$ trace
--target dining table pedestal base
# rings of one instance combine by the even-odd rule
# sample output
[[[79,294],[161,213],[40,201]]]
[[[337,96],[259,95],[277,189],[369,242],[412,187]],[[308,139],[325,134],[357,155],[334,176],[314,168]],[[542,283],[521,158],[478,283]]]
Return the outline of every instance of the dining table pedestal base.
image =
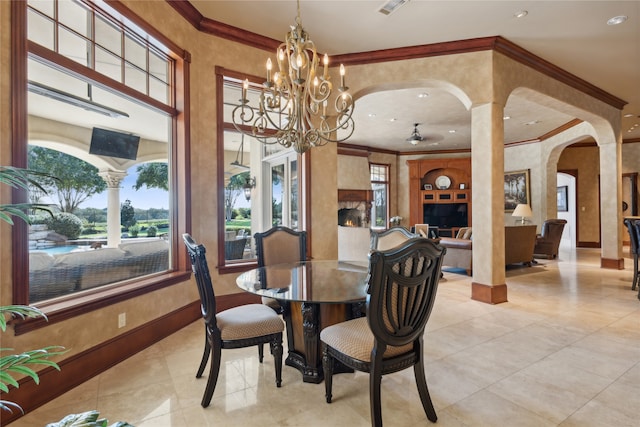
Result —
[[[364,315],[363,310],[364,306],[363,302],[348,304],[339,303],[329,304],[290,302],[283,302],[283,315],[287,326],[288,355],[285,361],[286,365],[297,369],[303,374],[303,382],[314,383],[321,383],[324,378],[322,364],[321,344],[319,335],[321,330],[331,325]],[[334,368],[334,373],[354,372],[352,369],[336,362]]]

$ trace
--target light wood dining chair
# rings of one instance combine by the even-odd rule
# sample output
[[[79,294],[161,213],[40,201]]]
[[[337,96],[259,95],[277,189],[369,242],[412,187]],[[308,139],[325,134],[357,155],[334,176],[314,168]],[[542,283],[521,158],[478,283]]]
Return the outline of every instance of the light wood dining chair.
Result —
[[[197,244],[189,234],[185,233],[183,239],[188,251],[201,300],[201,308],[205,326],[205,346],[201,362],[196,375],[197,379],[202,376],[210,355],[212,360],[205,390],[201,403],[203,407],[209,406],[217,383],[221,362],[221,349],[242,348],[257,345],[259,349],[259,362],[263,361],[262,345],[268,343],[274,359],[276,378],[276,386],[280,388],[282,380],[282,348],[284,324],[280,316],[267,306],[260,304],[252,304],[239,306],[222,311],[216,314],[216,299],[206,258],[205,246]]]

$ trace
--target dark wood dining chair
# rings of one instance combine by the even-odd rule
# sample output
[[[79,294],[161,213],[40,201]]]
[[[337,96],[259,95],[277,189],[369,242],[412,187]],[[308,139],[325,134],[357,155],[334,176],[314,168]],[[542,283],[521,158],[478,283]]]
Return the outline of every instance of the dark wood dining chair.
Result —
[[[631,289],[634,291],[640,282],[640,268],[639,264],[640,246],[640,219],[626,218],[623,221],[628,231],[630,239],[630,254],[633,258],[634,262],[632,284]],[[638,297],[640,300],[640,290],[639,288]]]
[[[423,338],[425,327],[434,303],[441,269],[442,259],[446,249],[427,239],[414,237],[398,247],[385,251],[373,250],[370,254],[368,293],[366,305],[367,318],[360,318],[336,324],[323,329],[320,336],[322,344],[326,397],[327,404],[332,402],[332,376],[336,360],[353,369],[369,373],[370,410],[372,426],[382,427],[381,398],[381,379],[383,375],[400,371],[413,366],[416,383],[424,411],[430,421],[435,422],[437,418],[427,387],[423,358],[424,350]]]
[[[390,249],[399,245],[414,237],[418,236],[405,228],[400,226],[396,226],[382,231],[371,230],[371,249],[382,250]]]
[[[201,300],[201,308],[205,326],[205,346],[201,362],[195,377],[200,378],[211,354],[210,371],[201,404],[204,408],[209,406],[215,389],[220,369],[222,349],[242,348],[257,345],[259,349],[259,362],[263,362],[262,349],[263,344],[268,343],[274,360],[277,387],[281,386],[283,348],[282,348],[284,324],[281,318],[270,308],[261,304],[252,304],[239,306],[222,311],[216,314],[216,299],[206,258],[206,251],[204,246],[196,243],[190,235],[185,233],[183,239],[188,251]]]
[[[259,232],[254,234],[258,267],[268,266],[277,264],[298,262],[306,260],[306,231],[297,231],[284,226],[276,226],[262,233]],[[283,313],[284,308],[281,302],[275,299],[267,297],[262,297],[262,302],[280,314]]]

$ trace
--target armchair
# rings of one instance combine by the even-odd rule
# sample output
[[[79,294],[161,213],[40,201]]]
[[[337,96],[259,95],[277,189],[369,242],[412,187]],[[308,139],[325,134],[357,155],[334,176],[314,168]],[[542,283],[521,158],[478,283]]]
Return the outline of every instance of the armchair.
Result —
[[[564,227],[567,221],[563,219],[546,219],[542,226],[541,234],[536,237],[536,241],[534,249],[534,256],[539,257],[546,256],[547,259],[556,259],[560,242]]]

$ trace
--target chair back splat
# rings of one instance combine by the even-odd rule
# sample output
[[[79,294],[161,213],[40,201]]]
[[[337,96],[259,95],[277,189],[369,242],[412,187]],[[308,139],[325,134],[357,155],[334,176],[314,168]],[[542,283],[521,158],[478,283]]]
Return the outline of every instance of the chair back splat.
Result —
[[[203,245],[199,245],[194,241],[190,235],[185,235],[184,240],[188,250],[188,254],[191,262],[193,274],[195,278],[201,301],[201,311],[206,327],[214,329],[217,329],[215,316],[216,310],[216,301],[208,266],[206,258],[206,250]]]
[[[190,235],[185,233],[183,237],[188,253],[201,300],[201,310],[205,325],[205,346],[200,364],[196,374],[197,379],[201,377],[211,356],[210,370],[201,404],[204,408],[209,406],[216,386],[221,364],[221,349],[241,348],[258,345],[259,363],[263,363],[263,344],[268,343],[274,359],[276,382],[277,387],[281,387],[282,357],[283,352],[282,343],[282,337],[284,326],[282,319],[271,309],[261,304],[251,304],[235,307],[216,313],[216,303],[214,290],[206,258],[206,250],[204,246],[196,243]]]
[[[276,226],[264,232],[254,234],[256,246],[257,262],[259,267],[283,263],[296,262],[306,260],[306,231],[296,231],[284,226]]]
[[[437,417],[428,391],[424,369],[424,352],[423,337],[426,324],[432,310],[441,273],[442,260],[446,250],[431,239],[414,237],[395,247],[387,250],[372,250],[370,254],[366,309],[366,317],[354,319],[326,327],[321,333],[326,402],[332,403],[332,377],[336,360],[353,369],[370,373],[370,406],[372,426],[382,427],[380,386],[382,375],[400,371],[413,366],[416,383],[425,414],[430,421],[435,422]]]
[[[371,230],[371,249],[382,250],[387,250],[398,246],[410,239],[418,236],[412,233],[405,228],[400,226],[396,226],[382,231]]]
[[[441,266],[440,252],[435,245],[423,243],[422,247],[416,244],[412,245],[404,245],[399,250],[392,252],[373,251],[370,256],[370,277],[368,293],[367,316],[371,330],[376,338],[374,352],[379,345],[383,354],[386,346],[400,346],[411,343],[422,336],[434,303]]]
[[[297,262],[306,260],[306,231],[296,231],[290,228],[283,226],[276,226],[264,232],[254,234],[258,267],[262,267],[276,264]],[[270,307],[278,314],[283,314],[287,309],[286,302],[268,297],[261,297],[262,303]],[[288,329],[288,334],[292,333]]]

